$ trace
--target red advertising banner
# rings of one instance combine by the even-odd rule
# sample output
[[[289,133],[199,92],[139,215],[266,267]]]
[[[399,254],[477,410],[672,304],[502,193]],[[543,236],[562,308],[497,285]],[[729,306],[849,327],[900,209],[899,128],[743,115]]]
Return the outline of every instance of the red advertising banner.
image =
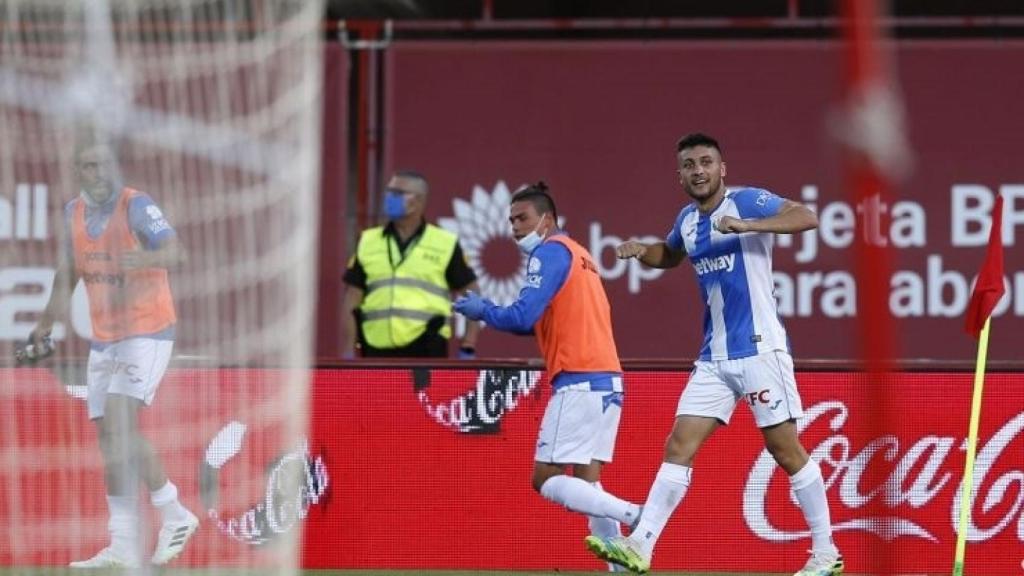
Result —
[[[700,347],[701,303],[689,266],[665,272],[614,259],[613,246],[628,238],[663,239],[686,198],[677,180],[674,143],[684,133],[703,130],[721,141],[731,186],[754,185],[811,205],[819,213],[820,229],[795,237],[780,237],[775,252],[777,300],[798,358],[847,359],[856,357],[856,316],[872,312],[857,304],[852,248],[853,231],[859,226],[893,251],[888,304],[898,324],[899,357],[972,360],[975,342],[961,330],[970,287],[983,256],[991,208],[996,193],[1006,198],[1002,237],[1007,247],[1007,295],[995,311],[991,359],[1012,360],[1018,356],[1011,334],[1024,331],[1024,258],[1012,248],[1023,221],[1024,180],[1017,142],[1024,75],[1012,73],[1024,58],[1024,41],[901,41],[895,45],[895,61],[913,164],[886,204],[871,199],[853,206],[841,180],[839,149],[832,135],[840,96],[841,45],[834,41],[397,42],[387,53],[387,165],[422,169],[432,182],[430,216],[460,234],[467,256],[482,278],[482,291],[496,301],[509,302],[521,284],[521,261],[505,221],[509,193],[524,183],[543,179],[550,184],[567,230],[595,254],[611,298],[620,353],[625,357],[693,357]],[[485,331],[478,348],[484,356],[537,356],[532,341]],[[984,163],[963,162],[961,141],[983,143]],[[951,83],[950,69],[964,76]]]
[[[305,445],[289,443],[286,434],[288,417],[283,372],[270,370],[172,370],[162,382],[152,407],[141,412],[141,426],[159,454],[168,477],[177,485],[182,503],[199,516],[203,524],[179,562],[189,565],[262,565],[273,561],[273,538],[295,528],[299,519],[288,501],[274,487],[281,468],[305,457]],[[67,565],[68,561],[87,559],[109,543],[102,462],[94,426],[87,418],[83,371],[60,370],[60,379],[46,369],[0,369],[0,418],[3,428],[0,446],[4,467],[0,474],[0,524],[8,524],[0,543],[0,565]],[[272,512],[260,503],[275,502]],[[155,542],[155,527],[147,535]],[[147,509],[147,496],[140,498]]]
[[[270,370],[177,370],[171,371],[143,422],[187,504],[205,520],[180,562],[191,566],[258,565],[269,563],[276,539],[303,529],[302,566],[309,568],[560,570],[597,570],[602,568],[583,548],[587,520],[544,500],[529,487],[535,435],[549,393],[542,373],[525,370],[341,370],[312,372],[312,422],[308,437],[286,442],[281,381],[285,373]],[[948,573],[952,564],[971,388],[970,374],[926,373],[892,375],[879,382],[855,374],[811,372],[798,375],[806,414],[799,424],[802,442],[823,467],[837,543],[851,573],[866,573],[881,554],[897,573]],[[2,370],[0,416],[5,431],[0,437],[0,517],[21,527],[0,536],[0,565],[62,564],[104,546],[106,517],[99,454],[82,402],[46,370]],[[767,454],[747,408],[739,407],[730,425],[715,433],[698,457],[692,487],[660,540],[653,566],[655,570],[792,571],[805,561],[809,538],[785,476]],[[1019,574],[1024,547],[1024,376],[993,373],[986,382],[965,573],[993,576]],[[627,372],[627,392],[615,456],[601,478],[607,490],[634,501],[642,501],[657,469],[685,375],[684,371]],[[881,396],[900,418],[890,422],[878,420]]]

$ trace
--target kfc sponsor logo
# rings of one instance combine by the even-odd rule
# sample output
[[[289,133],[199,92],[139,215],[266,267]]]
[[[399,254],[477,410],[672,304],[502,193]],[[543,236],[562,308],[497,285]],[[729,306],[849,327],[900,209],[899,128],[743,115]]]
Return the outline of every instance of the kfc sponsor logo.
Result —
[[[770,400],[770,389],[763,389],[759,391],[746,393],[747,400],[750,406],[756,406],[756,404],[768,404]]]
[[[847,516],[843,512],[863,509],[873,502],[884,504],[890,515],[861,517],[834,523],[834,531],[865,531],[888,541],[904,536],[936,542],[949,540],[946,534],[938,534],[938,525],[926,527],[909,517],[912,510],[921,510],[934,525],[942,515],[930,503],[946,491],[954,490],[949,515],[951,529],[957,525],[962,491],[962,464],[949,458],[955,446],[966,451],[966,442],[951,436],[924,435],[910,446],[901,457],[900,440],[893,435],[881,435],[856,452],[849,437],[839,433],[849,416],[849,409],[842,401],[826,401],[811,407],[797,426],[801,433],[819,418],[831,414],[828,426],[835,434],[826,438],[811,451],[811,457],[833,470],[825,479],[826,490],[838,484],[838,502],[830,494],[830,502],[834,516]],[[1014,441],[1024,436],[1024,411],[1013,417],[999,428],[977,454],[974,472],[974,499],[971,503],[983,502],[981,511],[975,511],[968,528],[967,541],[981,542],[994,538],[1016,522],[1016,537],[1024,542],[1024,469],[1002,467],[999,477],[990,477],[997,463],[1020,450],[1009,448]],[[768,451],[763,449],[747,479],[743,499],[743,517],[748,527],[762,539],[779,542],[807,538],[809,531],[784,530],[774,526],[768,516],[768,486],[778,467]],[[886,480],[866,493],[862,493],[862,478],[870,476],[872,466],[895,464]],[[978,518],[994,510],[1001,511],[998,518],[986,518],[986,526],[978,526]],[[914,514],[920,519],[922,512]]]

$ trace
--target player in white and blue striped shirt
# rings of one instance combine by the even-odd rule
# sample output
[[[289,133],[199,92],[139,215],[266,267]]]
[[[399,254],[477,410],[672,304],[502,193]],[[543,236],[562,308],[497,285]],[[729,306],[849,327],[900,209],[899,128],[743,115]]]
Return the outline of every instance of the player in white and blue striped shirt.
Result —
[[[693,265],[706,305],[704,317],[704,342],[698,358],[707,361],[737,359],[777,350],[788,351],[786,334],[776,311],[771,261],[771,253],[774,235],[766,233],[736,233],[718,230],[715,225],[732,222],[733,226],[743,226],[746,219],[766,219],[777,215],[786,204],[785,200],[765,190],[753,188],[725,191],[710,213],[703,214],[696,203],[688,205],[680,212],[665,242],[669,250],[686,253]]]
[[[805,206],[756,187],[727,190],[724,180],[727,170],[717,140],[697,132],[684,137],[676,144],[680,182],[693,202],[682,208],[664,242],[649,244],[629,240],[617,248],[618,258],[637,258],[646,265],[658,268],[676,267],[688,256],[696,273],[705,302],[703,347],[678,404],[674,426],[666,445],[665,458],[652,485],[639,524],[629,536],[597,541],[588,538],[587,546],[599,556],[642,574],[649,569],[654,547],[668,519],[686,493],[692,474],[692,460],[700,447],[720,425],[727,424],[737,403],[744,400],[751,408],[757,425],[762,431],[767,449],[789,476],[791,485],[810,529],[812,542],[811,559],[795,576],[837,576],[843,572],[843,560],[832,540],[830,517],[821,470],[799,442],[795,420],[804,413],[796,386],[787,337],[777,312],[772,273],[772,247],[775,233],[797,233],[817,227],[817,216]]]

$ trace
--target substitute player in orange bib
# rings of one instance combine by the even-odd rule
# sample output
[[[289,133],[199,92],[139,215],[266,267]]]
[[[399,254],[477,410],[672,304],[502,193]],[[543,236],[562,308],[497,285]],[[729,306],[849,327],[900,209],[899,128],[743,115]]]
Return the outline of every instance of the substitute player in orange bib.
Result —
[[[65,241],[48,303],[29,339],[34,343],[49,335],[56,319],[64,315],[72,289],[79,279],[84,283],[88,297],[93,334],[87,366],[88,417],[96,423],[104,465],[104,476],[109,512],[110,545],[89,559],[70,563],[72,568],[136,567],[141,563],[138,483],[140,479],[149,487],[151,503],[161,511],[162,523],[152,564],[165,564],[179,554],[200,523],[178,500],[177,488],[167,477],[157,454],[138,428],[139,409],[152,403],[172,354],[176,317],[166,269],[184,262],[185,254],[172,227],[149,195],[122,185],[111,145],[91,136],[76,147],[75,170],[81,193],[65,206]]]
[[[603,491],[599,479],[602,466],[611,461],[622,408],[623,380],[611,323],[610,306],[595,265],[588,251],[557,228],[557,210],[545,184],[540,183],[518,190],[511,199],[510,220],[519,248],[528,256],[526,282],[515,303],[503,308],[472,293],[457,300],[454,309],[471,320],[482,320],[495,329],[524,334],[535,333],[553,390],[538,433],[532,482],[534,489],[547,499],[588,516],[591,533],[605,539],[621,534],[621,522],[632,527],[639,517],[642,508]],[[611,571],[621,571],[619,566],[609,565]],[[571,465],[573,476],[563,473]]]

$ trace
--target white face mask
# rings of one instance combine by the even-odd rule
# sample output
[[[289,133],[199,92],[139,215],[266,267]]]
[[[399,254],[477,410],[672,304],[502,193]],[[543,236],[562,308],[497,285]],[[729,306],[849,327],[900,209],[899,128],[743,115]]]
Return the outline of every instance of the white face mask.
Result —
[[[517,245],[522,253],[528,256],[541,244],[544,238],[538,233],[540,226],[543,222],[543,215],[534,230],[517,241]]]

